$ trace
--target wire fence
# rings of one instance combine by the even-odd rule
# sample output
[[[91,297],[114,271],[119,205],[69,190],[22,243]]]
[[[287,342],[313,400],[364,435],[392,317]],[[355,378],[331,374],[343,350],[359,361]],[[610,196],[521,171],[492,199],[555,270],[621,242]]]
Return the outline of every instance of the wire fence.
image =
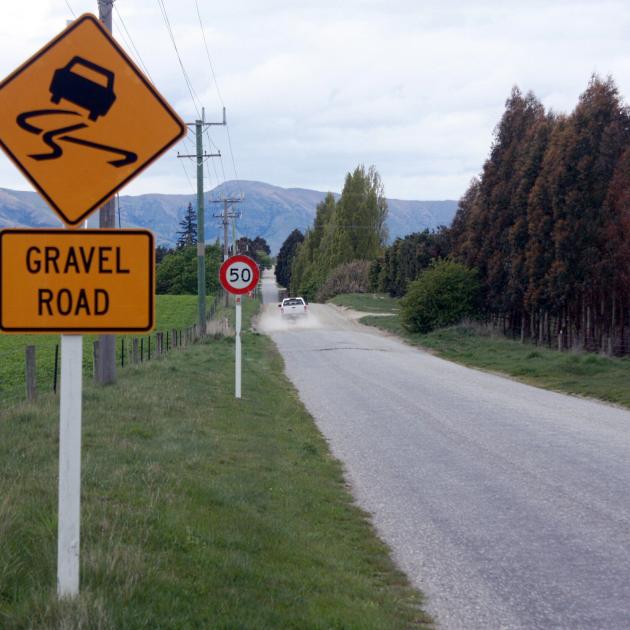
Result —
[[[51,392],[57,393],[59,388],[61,355],[59,337],[48,336],[39,340],[37,344],[26,345],[19,343],[0,352],[0,409],[25,401],[35,401],[38,393]],[[141,336],[125,335],[118,335],[116,349],[116,365],[122,368],[132,365],[140,365],[156,359],[173,350],[182,349],[212,335],[229,335],[229,326],[226,318],[220,316],[219,309],[222,302],[222,296],[219,292],[212,300],[206,310],[206,324],[204,328],[197,324],[183,328],[177,327],[155,331]],[[98,336],[84,336],[83,370],[84,378],[94,378],[97,373],[99,346]]]

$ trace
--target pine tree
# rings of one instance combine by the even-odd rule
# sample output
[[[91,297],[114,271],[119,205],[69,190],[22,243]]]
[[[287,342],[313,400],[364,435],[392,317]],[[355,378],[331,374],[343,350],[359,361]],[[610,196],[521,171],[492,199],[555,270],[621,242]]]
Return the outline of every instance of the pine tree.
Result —
[[[179,223],[181,230],[177,233],[178,237],[177,244],[177,248],[180,249],[184,247],[192,246],[197,244],[197,233],[196,212],[194,211],[191,203],[189,203],[184,217]]]
[[[481,236],[480,232],[475,227],[478,210],[477,201],[479,194],[481,182],[476,176],[471,181],[468,188],[459,201],[457,210],[452,222],[450,230],[450,236],[452,244],[453,255],[465,264],[472,267],[474,263],[475,252],[479,248],[478,241]]]
[[[529,201],[531,193],[542,170],[542,164],[552,128],[554,124],[554,117],[545,114],[541,107],[536,113],[524,138],[515,163],[516,187],[511,194],[510,206],[512,223],[505,233],[507,258],[506,269],[508,270],[504,301],[504,313],[508,318],[507,325],[514,334],[518,333],[523,340],[529,329],[530,319],[526,304],[526,295],[528,287],[527,260],[527,249],[529,238]]]
[[[531,130],[537,120],[544,116],[544,109],[531,92],[525,96],[515,87],[506,103],[506,109],[497,127],[491,155],[485,166],[478,201],[483,222],[480,232],[482,236],[480,252],[485,264],[480,266],[486,286],[486,296],[489,308],[505,317],[513,310],[508,290],[512,273],[511,263],[515,256],[510,247],[515,243],[508,238],[519,218],[526,219],[526,205],[517,203],[517,192],[523,181],[519,166],[530,139]]]

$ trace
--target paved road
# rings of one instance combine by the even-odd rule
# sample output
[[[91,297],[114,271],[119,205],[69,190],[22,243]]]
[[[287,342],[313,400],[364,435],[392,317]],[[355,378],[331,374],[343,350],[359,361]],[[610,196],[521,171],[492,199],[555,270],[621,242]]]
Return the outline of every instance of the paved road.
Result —
[[[585,400],[549,392],[446,362],[353,323],[328,306],[312,305],[310,324],[284,325],[276,307],[271,304],[261,322],[284,356],[287,372],[337,457],[344,462],[357,502],[370,513],[381,536],[388,542],[399,565],[428,597],[427,609],[444,629],[600,629],[621,630],[630,627],[630,412]],[[263,293],[267,301],[276,301],[272,278],[266,277]]]

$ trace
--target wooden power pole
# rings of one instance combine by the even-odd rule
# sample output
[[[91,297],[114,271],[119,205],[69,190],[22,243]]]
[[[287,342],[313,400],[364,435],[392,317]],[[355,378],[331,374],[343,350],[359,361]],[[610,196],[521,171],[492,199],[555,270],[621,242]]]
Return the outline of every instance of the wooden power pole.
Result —
[[[116,359],[115,355],[116,339],[115,335],[99,335],[99,356],[97,366],[97,382],[104,385],[116,382]],[[115,202],[114,197],[99,209],[99,228],[116,228]],[[98,0],[99,18],[107,30],[112,33],[112,13],[114,0]]]
[[[239,218],[240,214],[236,212],[229,212],[229,207],[235,203],[239,203],[243,200],[242,197],[238,198],[224,198],[226,197],[216,200],[211,200],[212,203],[224,203],[223,213],[212,215],[216,218],[222,218],[224,233],[224,246],[223,261],[227,260],[229,256],[229,245],[228,234],[229,220],[232,219]],[[225,306],[229,306],[229,294],[226,290],[225,295]]]
[[[206,312],[205,303],[206,291],[205,268],[205,235],[204,216],[205,212],[203,183],[203,166],[205,159],[213,157],[220,157],[222,153],[204,153],[203,146],[203,131],[205,126],[218,125],[225,125],[225,108],[222,123],[205,123],[205,112],[202,111],[202,119],[191,123],[187,123],[188,126],[194,126],[196,138],[196,153],[185,155],[178,154],[178,158],[192,158],[196,159],[197,175],[197,279],[198,301],[198,324],[201,335],[205,334],[206,326]]]

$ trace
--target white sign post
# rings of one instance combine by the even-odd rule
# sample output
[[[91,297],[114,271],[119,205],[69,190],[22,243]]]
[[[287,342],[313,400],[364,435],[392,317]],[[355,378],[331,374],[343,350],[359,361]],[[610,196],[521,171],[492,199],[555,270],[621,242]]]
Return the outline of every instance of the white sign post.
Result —
[[[237,255],[229,258],[223,262],[219,272],[220,283],[226,291],[236,295],[235,322],[235,398],[241,399],[241,363],[242,359],[241,340],[242,312],[241,295],[248,293],[256,287],[260,278],[259,268],[255,261],[245,255]]]
[[[81,335],[61,335],[60,429],[59,448],[58,555],[57,580],[57,592],[59,598],[76,596],[79,592],[80,505],[81,467],[82,384],[83,339]]]
[[[235,398],[240,399],[241,397],[241,336],[242,312],[241,297],[236,295],[235,303],[236,301],[235,314],[235,358]]]

